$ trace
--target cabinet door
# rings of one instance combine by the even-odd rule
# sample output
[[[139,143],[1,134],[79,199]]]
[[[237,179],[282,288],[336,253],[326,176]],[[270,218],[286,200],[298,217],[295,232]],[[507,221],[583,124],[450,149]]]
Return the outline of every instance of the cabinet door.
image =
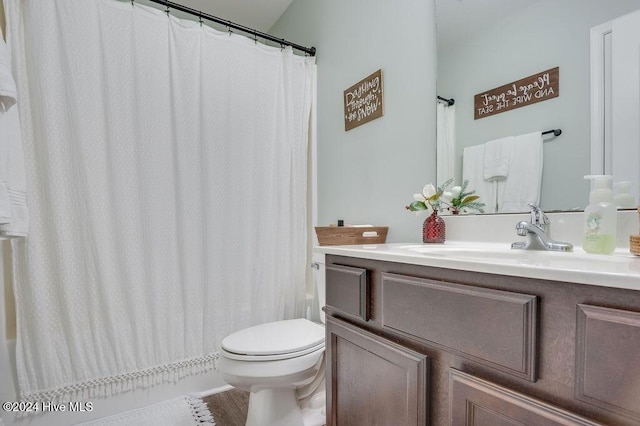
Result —
[[[450,374],[450,417],[452,426],[506,426],[543,425],[547,426],[596,425],[594,422],[505,388],[456,370],[451,369]]]
[[[426,356],[405,348],[385,339],[329,316],[326,323],[327,364],[327,425],[353,426],[372,425],[428,425],[427,389],[429,368]]]
[[[640,423],[640,366],[638,362],[638,354],[640,350],[640,313],[636,312],[581,304],[577,308],[576,357],[576,395],[578,399],[629,417]]]

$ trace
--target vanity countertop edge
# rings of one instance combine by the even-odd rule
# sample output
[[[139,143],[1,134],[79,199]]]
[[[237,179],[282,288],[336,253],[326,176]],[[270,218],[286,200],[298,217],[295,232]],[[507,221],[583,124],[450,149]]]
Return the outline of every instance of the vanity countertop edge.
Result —
[[[425,266],[467,271],[546,280],[634,290],[640,290],[640,258],[623,249],[616,250],[612,255],[585,254],[580,248],[570,253],[560,253],[541,251],[510,250],[503,244],[494,244],[455,242],[447,242],[442,244],[394,243],[366,245],[332,246],[317,246],[313,248],[316,253]]]

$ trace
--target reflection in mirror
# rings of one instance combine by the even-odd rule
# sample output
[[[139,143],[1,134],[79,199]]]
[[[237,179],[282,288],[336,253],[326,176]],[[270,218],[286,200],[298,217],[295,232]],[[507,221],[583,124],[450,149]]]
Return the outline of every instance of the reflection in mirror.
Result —
[[[464,149],[507,137],[524,135],[562,128],[562,135],[547,134],[542,137],[540,204],[544,211],[581,210],[588,202],[588,183],[582,177],[590,173],[590,29],[640,8],[640,0],[436,0],[438,56],[437,94],[446,99],[456,99],[450,108],[446,102],[438,101],[438,185],[451,176],[458,182],[462,182],[463,154]],[[474,120],[474,96],[559,66],[559,96],[539,102]],[[446,143],[454,139],[455,147]],[[441,113],[449,109],[449,115]]]

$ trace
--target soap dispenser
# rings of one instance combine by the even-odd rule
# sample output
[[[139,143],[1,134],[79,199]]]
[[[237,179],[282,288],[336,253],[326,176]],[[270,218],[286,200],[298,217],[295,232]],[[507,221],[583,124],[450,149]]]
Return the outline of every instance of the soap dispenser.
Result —
[[[588,175],[583,178],[591,180],[591,187],[589,199],[589,205],[585,208],[584,215],[584,232],[583,247],[584,251],[590,253],[611,254],[615,249],[616,243],[617,210],[613,202],[613,193],[611,188],[612,180],[612,176],[608,175]]]
[[[631,181],[623,181],[621,182],[617,182],[613,184],[614,194],[614,203],[617,208],[636,208],[636,204],[634,198],[631,194]]]

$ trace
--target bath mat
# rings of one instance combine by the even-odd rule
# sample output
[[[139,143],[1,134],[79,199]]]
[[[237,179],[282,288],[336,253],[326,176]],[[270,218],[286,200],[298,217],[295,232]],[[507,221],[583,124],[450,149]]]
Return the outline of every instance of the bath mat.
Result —
[[[205,403],[201,399],[190,396],[184,396],[121,414],[80,424],[83,426],[190,426],[215,425],[215,422]]]

